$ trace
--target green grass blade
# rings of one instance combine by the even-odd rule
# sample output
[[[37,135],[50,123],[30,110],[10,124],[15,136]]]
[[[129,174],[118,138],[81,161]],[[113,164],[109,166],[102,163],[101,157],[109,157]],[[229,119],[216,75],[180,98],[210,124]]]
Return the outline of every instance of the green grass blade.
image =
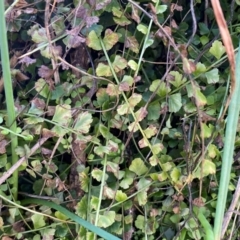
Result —
[[[27,199],[23,201],[22,202],[23,205],[30,204],[35,204],[44,205],[56,210],[68,217],[75,222],[79,224],[85,228],[91,231],[97,235],[107,240],[119,240],[121,239],[117,237],[94,225],[89,222],[86,221],[75,214],[71,212],[65,208],[56,204],[55,203],[43,200],[33,198],[31,199]]]
[[[224,146],[222,163],[221,174],[217,205],[215,218],[214,229],[215,240],[219,240],[220,239],[223,220],[226,203],[227,196],[231,170],[233,159],[233,155],[238,121],[240,108],[240,93],[239,95],[240,89],[240,54],[239,51],[237,55],[236,66],[236,87],[229,107],[227,120],[226,131],[224,141]]]
[[[200,207],[199,209],[195,208],[194,211],[196,215],[196,216],[200,222],[202,226],[205,231],[205,240],[213,240],[214,238],[214,233],[211,225],[208,221],[204,215],[203,210],[204,209]]]
[[[4,5],[4,1],[0,1],[0,39],[1,59],[3,71],[4,86],[6,99],[8,117],[7,118],[7,126],[12,132],[16,132],[17,127],[15,111],[14,102],[11,74],[10,67],[9,52],[8,47],[7,34],[5,18],[4,9],[5,9]],[[18,145],[18,138],[14,135],[16,134],[10,133],[11,139],[11,158],[12,164],[16,163],[18,159],[17,155],[15,152],[15,150]],[[15,199],[16,200],[17,199],[18,191],[18,171],[15,171],[13,175],[13,188],[12,192]]]

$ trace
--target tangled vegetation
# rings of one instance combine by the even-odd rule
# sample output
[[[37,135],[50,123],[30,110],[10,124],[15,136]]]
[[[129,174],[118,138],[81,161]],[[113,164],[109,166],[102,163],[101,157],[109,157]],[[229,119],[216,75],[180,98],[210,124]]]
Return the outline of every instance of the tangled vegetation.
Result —
[[[97,235],[106,239],[146,239],[150,240],[163,239],[212,239],[215,217],[220,177],[223,172],[222,165],[223,146],[232,144],[225,139],[225,127],[227,123],[225,112],[233,64],[228,59],[211,3],[207,1],[140,0],[136,1],[100,0],[19,0],[13,1],[5,0],[3,14],[6,21],[8,56],[3,57],[2,47],[0,91],[0,239],[62,239],[100,239]],[[238,49],[239,17],[239,1],[220,0],[221,5],[231,36],[234,49]],[[231,178],[224,192],[228,194],[226,211],[233,200],[237,201],[236,192],[239,170],[239,147],[240,139],[238,135],[232,135],[234,156],[231,172],[225,172]],[[227,222],[224,239],[240,239],[238,209],[236,205],[236,216]],[[7,86],[4,66],[9,56],[11,83]],[[5,37],[0,34],[0,42]]]

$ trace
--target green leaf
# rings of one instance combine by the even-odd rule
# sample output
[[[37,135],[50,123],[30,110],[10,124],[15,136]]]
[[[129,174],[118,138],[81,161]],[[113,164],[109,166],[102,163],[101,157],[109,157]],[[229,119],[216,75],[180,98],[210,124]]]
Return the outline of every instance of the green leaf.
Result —
[[[112,10],[113,15],[119,18],[123,15],[125,14],[117,8],[115,7],[113,7]]]
[[[129,132],[135,132],[139,130],[139,128],[137,124],[135,123],[137,122],[132,122],[128,127]]]
[[[121,181],[119,186],[124,189],[128,189],[129,187],[133,182],[133,177],[127,177],[129,178],[125,178]]]
[[[129,99],[128,100],[131,107],[135,107],[142,99],[142,95],[141,94],[133,93]]]
[[[59,123],[63,126],[68,126],[72,118],[71,110],[71,106],[66,104],[62,104],[64,105],[57,105],[55,111],[52,121]]]
[[[54,57],[53,56],[49,46],[47,46],[45,47],[40,50],[41,55],[46,58],[50,59]]]
[[[131,60],[128,62],[128,66],[133,70],[136,71],[137,69],[138,64],[133,60]]]
[[[155,126],[151,125],[146,129],[142,131],[145,133],[145,134],[147,138],[150,138],[156,134],[158,130],[157,129]]]
[[[144,191],[142,191],[136,194],[138,195],[136,196],[139,204],[140,206],[144,206],[147,202],[147,192],[143,190]]]
[[[202,164],[201,163],[197,170],[193,173],[193,177],[196,178],[200,179],[207,176],[211,174],[215,174],[216,172],[216,166],[212,161],[205,159],[207,160],[204,160]]]
[[[179,179],[181,175],[181,174],[180,170],[176,167],[174,167],[170,174],[170,176],[173,182],[177,182]]]
[[[38,172],[42,172],[41,171],[43,167],[40,161],[41,160],[34,160],[32,161],[31,162],[31,166],[33,167],[34,171]]]
[[[149,163],[152,165],[150,166],[155,166],[159,163],[159,159],[158,158],[156,155],[151,156],[149,159]],[[155,154],[155,152],[153,152],[157,150],[155,150],[151,151]]]
[[[145,49],[151,46],[154,42],[154,40],[150,38],[146,41],[145,48]]]
[[[178,224],[180,222],[181,218],[182,217],[178,214],[175,214],[171,216],[170,219],[174,224]]]
[[[122,57],[118,55],[116,55],[113,63],[112,64],[113,67],[116,73],[117,73],[121,71],[127,67],[127,61]]]
[[[69,219],[69,217],[65,215],[58,211],[56,211],[54,215],[55,215],[55,217],[59,219],[64,221],[68,219]]]
[[[112,73],[110,68],[109,65],[103,64],[105,63],[100,62],[97,67],[96,70],[97,77],[98,76],[103,76],[107,77],[112,76]]]
[[[91,203],[90,204],[92,209],[97,210],[99,203],[99,198],[98,198],[94,196],[92,196],[91,201]],[[87,210],[87,205],[86,207],[86,212]]]
[[[144,189],[145,190],[147,191],[149,188],[151,182],[152,181],[147,179],[143,177],[141,178],[140,179],[137,184],[137,190],[139,190],[139,191]]]
[[[216,68],[213,69],[205,73],[205,75],[207,79],[208,84],[214,84],[218,82],[219,82],[219,70]]]
[[[143,231],[145,230],[145,220],[144,216],[140,215],[138,215],[136,220],[135,221],[135,226],[139,229]]]
[[[109,96],[106,92],[106,89],[104,88],[99,88],[96,94],[98,104],[101,106],[103,105],[101,104],[103,104],[109,100]]]
[[[34,229],[38,229],[45,226],[46,224],[45,219],[44,221],[44,216],[40,214],[33,214],[31,217],[32,223],[33,221]]]
[[[100,40],[99,39],[95,31],[92,30],[88,35],[86,39],[86,45],[91,48],[98,51],[102,49]]]
[[[201,132],[201,137],[206,138],[212,137],[211,136],[214,129],[213,125],[209,124],[208,126],[206,123],[202,123],[203,132]]]
[[[133,221],[133,216],[131,215],[126,215],[128,216],[124,216],[124,220],[125,224],[131,224]]]
[[[102,135],[105,139],[110,139],[114,136],[109,132],[109,129],[105,126],[102,124],[99,125],[99,130]]]
[[[203,106],[207,104],[207,100],[205,96],[203,94],[199,89],[196,89],[195,92],[196,96],[196,100],[198,101],[199,106]]]
[[[53,229],[49,227],[47,228],[42,229],[44,230],[40,230],[40,232],[42,236],[41,240],[42,239],[47,240],[52,240],[55,234],[56,229]]]
[[[48,97],[50,93],[50,89],[49,86],[44,79],[40,78],[40,80],[39,78],[35,84],[35,89],[39,94],[45,98],[49,98]]]
[[[61,34],[64,31],[65,27],[65,23],[64,16],[59,15],[55,15],[52,19],[51,17],[51,23],[54,30],[56,34],[57,35]]]
[[[218,61],[225,52],[226,52],[225,48],[222,43],[222,42],[217,40],[213,42],[212,46],[209,51],[215,58],[216,56],[216,58]]]
[[[66,94],[66,90],[67,88],[67,92],[71,86],[72,88],[72,84],[70,84],[66,82],[63,87],[63,85],[56,86],[54,90],[52,92],[51,100],[55,100],[58,99]]]
[[[174,166],[174,163],[170,162],[165,162],[167,163],[162,164],[162,170],[165,172],[172,170]]]
[[[115,211],[108,211],[103,214],[105,215],[99,215],[98,224],[99,227],[101,227],[105,228],[111,226],[115,221],[115,215],[116,215]]]
[[[206,72],[207,69],[205,65],[200,62],[199,61],[196,65],[196,69],[194,73],[197,74],[203,73]]]
[[[148,169],[144,163],[140,158],[135,158],[132,162],[129,168],[129,170],[130,170],[135,173],[139,176],[145,174],[148,170]]]
[[[93,169],[91,173],[92,177],[98,181],[99,182],[101,182],[103,173],[103,171],[99,169],[95,168],[96,169]],[[105,180],[107,180],[108,176],[109,175],[105,174]]]
[[[152,151],[154,155],[155,154],[156,155],[164,150],[164,145],[161,143],[156,143],[158,144],[154,144],[152,147]]]
[[[86,237],[87,240],[95,240],[95,234],[92,232],[87,232]]]
[[[207,44],[209,42],[209,38],[205,35],[204,35],[200,37],[200,41],[203,46]]]
[[[124,115],[128,113],[129,112],[129,108],[127,104],[121,104],[123,105],[119,105],[117,109],[117,113],[120,115]]]
[[[113,32],[111,29],[106,29],[104,39],[103,37],[103,42],[105,46],[106,50],[110,50],[118,41],[118,34]]]
[[[127,75],[124,75],[124,76],[121,83],[127,83],[130,88],[132,86],[134,81],[132,77]]]
[[[18,217],[19,213],[19,209],[17,208],[11,207],[13,208],[9,208],[9,212],[12,219],[15,219],[17,215]]]
[[[76,209],[76,214],[82,218],[85,219],[87,218],[88,206],[88,202],[87,195],[84,195],[81,199],[77,204]]]
[[[197,109],[195,105],[191,102],[189,102],[185,105],[184,106],[184,111],[187,113],[192,113],[196,111]]]
[[[21,157],[26,156],[30,153],[30,149],[29,149],[28,145],[24,145],[24,148],[19,146],[17,147],[16,147],[15,151],[17,154],[18,155]]]
[[[181,94],[179,93],[175,93],[177,94],[173,94],[169,96],[169,112],[175,112],[175,113],[179,111],[181,109],[182,105],[181,98]]]
[[[147,26],[143,24],[139,24],[137,27],[137,30],[145,35],[146,35],[148,30]]]
[[[107,146],[103,146],[102,145],[94,147],[94,153],[95,153],[99,156],[103,158],[104,156],[104,154],[109,154],[110,152],[110,148]]]
[[[188,98],[194,97],[193,96],[193,89],[191,84],[187,84],[186,86],[187,94]]]
[[[210,144],[208,148],[208,156],[213,159],[217,156],[219,155],[219,151],[217,147],[215,145],[211,144]]]
[[[2,168],[6,166],[7,162],[7,155],[5,154],[1,154],[0,157],[0,168]],[[24,152],[23,157],[25,153],[26,152]]]
[[[113,17],[114,22],[119,25],[121,26],[125,26],[131,24],[131,20],[130,22],[124,15],[124,13],[117,9],[118,8],[113,7],[112,12],[115,17]]]
[[[158,174],[158,180],[161,182],[165,181],[168,177],[166,172],[161,172],[163,173]]]
[[[91,126],[92,120],[93,122],[92,115],[86,111],[83,112],[80,112],[76,119],[76,122],[74,126],[74,130],[75,130],[79,133],[88,133]]]
[[[156,10],[156,14],[160,14],[164,13],[167,9],[167,5],[161,5],[157,6]]]
[[[168,74],[174,77],[174,80],[170,80],[169,82],[175,87],[177,88],[179,87],[186,82],[187,79],[186,78],[181,75],[183,74],[181,74],[177,71],[172,71]]]
[[[160,80],[154,80],[150,86],[149,89],[152,93],[153,92],[157,91],[157,93],[160,97],[164,97],[171,91],[170,87],[167,86],[166,83]]]
[[[147,118],[149,120],[155,120],[159,119],[160,115],[161,106],[159,106],[161,105],[157,102],[153,103],[150,103],[147,109],[148,113]]]
[[[127,195],[120,190],[117,190],[115,198],[117,202],[122,202],[126,200],[127,200]]]
[[[199,25],[200,33],[202,35],[208,35],[209,33],[209,29],[207,25],[205,23],[201,22],[197,25]]]
[[[48,42],[48,40],[45,28],[39,28],[41,29],[36,29],[32,32],[31,36],[33,41],[36,43],[41,43]]]
[[[150,176],[153,181],[157,181],[158,179],[158,175],[155,171],[155,173],[151,173]]]

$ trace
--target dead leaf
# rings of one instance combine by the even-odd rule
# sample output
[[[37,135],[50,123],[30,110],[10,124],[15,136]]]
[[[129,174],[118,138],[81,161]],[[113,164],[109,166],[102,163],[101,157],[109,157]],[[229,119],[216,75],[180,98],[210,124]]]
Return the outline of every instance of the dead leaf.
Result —
[[[126,82],[121,82],[119,85],[119,91],[127,91],[127,93],[130,89],[130,87],[128,83]]]
[[[23,81],[29,80],[29,77],[24,74],[20,71],[17,71],[15,76],[16,80],[20,82]]]
[[[41,99],[36,97],[37,98],[35,98],[30,102],[37,108],[43,110],[44,109],[46,105],[45,106],[45,101]]]
[[[202,198],[195,198],[192,203],[194,203],[192,204],[199,207],[203,207],[205,204]]]
[[[18,8],[23,8],[29,5],[29,3],[24,0],[18,0],[15,6]]]
[[[132,4],[131,3],[132,9],[132,11],[131,18],[139,24],[140,23],[139,10],[137,7]]]
[[[180,213],[180,209],[178,205],[175,205],[172,210],[174,210],[172,211],[176,214],[179,214]]]
[[[38,70],[38,74],[41,78],[48,79],[52,77],[54,73],[54,71],[46,66],[44,65],[42,65]]]
[[[173,29],[178,29],[179,28],[175,20],[173,19],[171,19],[170,24]]]
[[[33,59],[27,56],[26,56],[20,60],[19,63],[27,64],[25,65],[28,66],[36,62],[36,59]]]
[[[8,142],[6,140],[2,140],[1,142],[0,140],[0,154],[2,154],[6,153],[6,148],[5,147],[7,146]]]
[[[182,11],[183,9],[183,7],[175,3],[172,3],[170,8],[170,12],[173,13],[175,9],[177,11]]]

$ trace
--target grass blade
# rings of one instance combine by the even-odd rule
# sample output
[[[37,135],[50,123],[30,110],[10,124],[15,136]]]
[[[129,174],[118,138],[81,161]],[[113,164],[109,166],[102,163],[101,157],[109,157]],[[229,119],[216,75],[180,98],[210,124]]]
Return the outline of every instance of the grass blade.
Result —
[[[229,106],[227,121],[225,137],[224,142],[225,142],[224,146],[222,163],[221,174],[220,184],[219,188],[217,205],[215,218],[214,229],[215,240],[219,240],[220,239],[224,213],[226,206],[226,202],[230,177],[231,169],[232,165],[234,148],[235,144],[235,140],[240,108],[240,93],[239,95],[240,89],[240,54],[239,51],[237,55],[236,68],[236,86],[231,102]]]
[[[1,59],[3,71],[4,86],[6,99],[7,109],[7,126],[11,131],[15,133],[17,128],[16,117],[15,113],[14,100],[12,84],[9,55],[6,26],[4,10],[5,9],[4,5],[4,1],[0,1],[0,39]],[[15,154],[15,150],[18,145],[18,139],[16,135],[12,133],[10,133],[11,141],[11,156],[12,164],[16,163],[18,158],[16,152]],[[12,191],[13,195],[16,201],[17,198],[18,192],[18,171],[15,171],[13,175],[13,187]]]

